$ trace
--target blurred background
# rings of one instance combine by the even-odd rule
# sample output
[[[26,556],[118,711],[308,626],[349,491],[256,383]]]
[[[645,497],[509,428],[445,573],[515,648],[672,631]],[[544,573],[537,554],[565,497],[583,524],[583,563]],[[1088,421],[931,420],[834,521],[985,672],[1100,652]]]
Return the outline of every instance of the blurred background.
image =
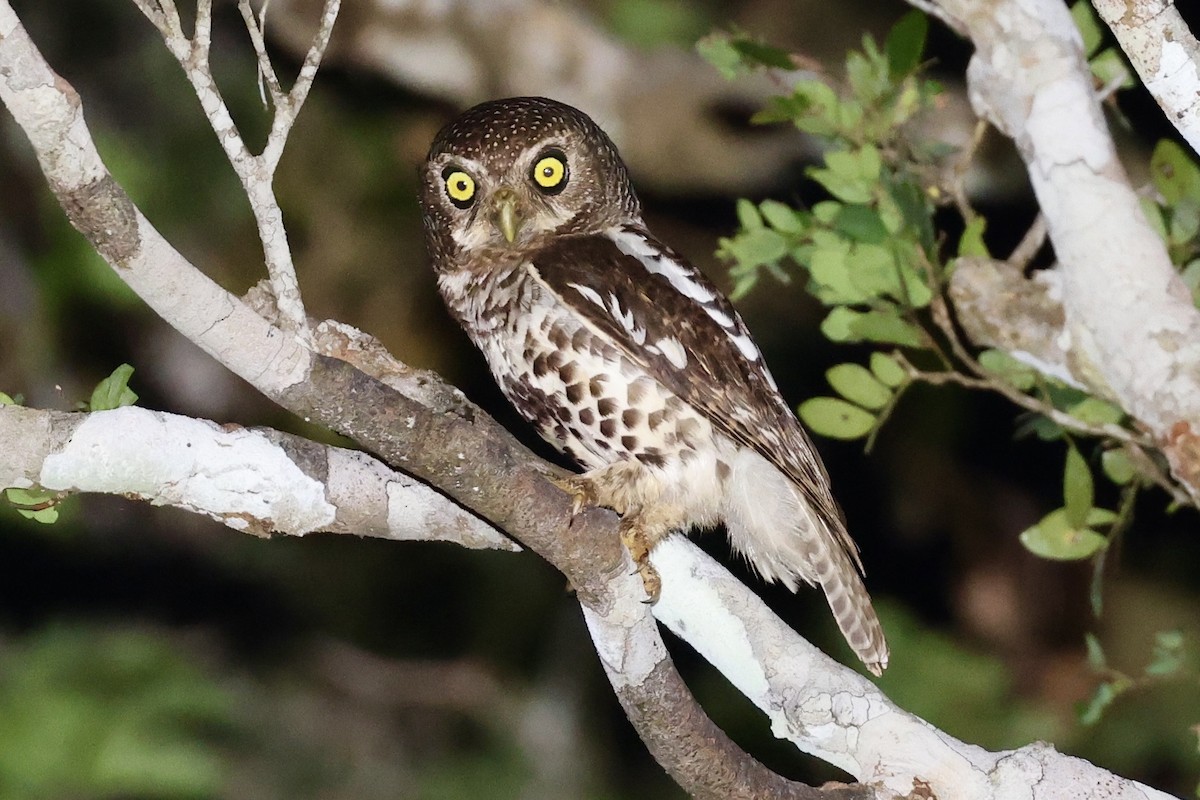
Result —
[[[258,540],[184,513],[103,496],[68,501],[56,526],[34,525],[0,502],[0,800],[23,798],[682,798],[648,755],[615,703],[563,578],[536,557],[333,536]],[[277,185],[310,314],[345,321],[376,335],[404,362],[438,371],[544,455],[551,454],[508,409],[478,356],[442,310],[422,246],[414,176],[434,132],[465,106],[492,96],[545,93],[588,110],[618,141],[646,206],[649,226],[727,288],[726,268],[713,257],[718,237],[733,233],[737,197],[812,200],[803,171],[817,150],[794,129],[747,124],[776,86],[766,76],[728,83],[692,49],[711,30],[738,28],[793,51],[833,75],[866,31],[879,38],[907,8],[902,2],[511,0],[501,3],[346,2],[327,59],[280,166]],[[1189,796],[1200,782],[1200,688],[1196,664],[1200,548],[1194,511],[1167,514],[1164,495],[1145,492],[1134,527],[1107,565],[1104,618],[1095,620],[1087,604],[1092,565],[1043,562],[1022,548],[1016,535],[1061,503],[1062,447],[1013,436],[1021,417],[1006,402],[953,389],[914,388],[867,456],[858,443],[818,442],[858,543],[894,655],[881,685],[896,702],[956,736],[994,750],[1044,740],[1122,774]],[[0,389],[35,407],[73,409],[119,363],[131,362],[140,405],[244,425],[266,425],[323,437],[258,396],[146,310],[65,222],[19,129],[0,114]],[[105,162],[146,214],[184,255],[231,291],[242,293],[263,275],[260,247],[246,203],[180,71],[151,26],[126,0],[12,1],[49,63],[78,90]],[[865,354],[829,344],[817,329],[823,310],[796,282],[765,282],[738,303],[789,401],[826,393],[824,370]],[[681,670],[714,720],[775,771],[810,783],[847,777],[775,740],[764,718],[682,643],[670,642]],[[1012,152],[994,135],[971,183],[994,253],[1007,253],[1036,212]],[[250,141],[260,141],[269,119],[259,103],[253,55],[233,2],[217,2],[212,61],[222,89]],[[1181,631],[1184,667],[1121,695],[1093,725],[1078,716],[1102,679],[1088,667],[1083,636],[1095,632],[1115,668],[1141,676],[1161,631]],[[929,51],[948,94],[934,132],[946,141],[964,142],[973,124],[959,83],[971,50],[935,24]],[[754,583],[782,617],[836,658],[853,663],[818,592],[791,593]],[[313,0],[274,0],[267,25],[280,74],[293,75],[312,29]],[[1139,175],[1156,138],[1171,134],[1151,100],[1133,91],[1121,96],[1129,168]],[[722,536],[707,535],[704,546],[729,562]],[[1098,506],[1116,505],[1113,487],[1098,483]]]

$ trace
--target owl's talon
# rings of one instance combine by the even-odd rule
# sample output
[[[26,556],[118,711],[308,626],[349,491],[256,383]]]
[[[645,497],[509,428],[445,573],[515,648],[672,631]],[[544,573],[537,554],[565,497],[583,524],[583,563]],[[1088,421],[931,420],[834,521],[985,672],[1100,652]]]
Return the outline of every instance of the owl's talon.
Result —
[[[620,531],[622,543],[629,553],[635,565],[635,573],[641,577],[647,597],[643,602],[650,604],[656,603],[661,593],[661,579],[653,566],[649,561],[651,545],[647,538],[646,531],[632,519],[629,523],[623,523]]]
[[[655,569],[647,562],[643,565],[639,565],[638,572],[641,576],[647,596],[642,602],[648,605],[654,605],[658,600],[661,594],[661,579]]]
[[[586,507],[598,505],[594,489],[590,481],[583,476],[563,477],[547,475],[547,480],[572,497],[571,514],[572,521],[579,516]]]

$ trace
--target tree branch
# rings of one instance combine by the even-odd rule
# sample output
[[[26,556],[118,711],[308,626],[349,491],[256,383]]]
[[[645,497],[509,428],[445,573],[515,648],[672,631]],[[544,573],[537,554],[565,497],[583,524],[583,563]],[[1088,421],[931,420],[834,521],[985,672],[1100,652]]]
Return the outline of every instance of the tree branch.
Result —
[[[966,29],[977,49],[968,69],[969,93],[976,110],[1014,140],[1025,163],[1059,261],[1055,271],[1060,288],[1064,323],[1058,345],[1071,353],[1070,373],[1100,396],[1113,398],[1150,433],[1195,504],[1200,502],[1200,314],[1156,233],[1146,220],[1118,158],[1098,103],[1076,29],[1061,0],[939,0],[939,5]]]
[[[1092,0],[1094,7],[1108,25],[1146,87],[1172,123],[1188,142],[1196,153],[1200,154],[1200,45],[1175,7],[1174,0]]]
[[[0,450],[11,455],[0,463],[0,487],[39,486],[52,491],[118,494],[158,505],[168,505],[205,515],[234,529],[260,535],[276,533],[299,535],[320,531],[402,540],[447,540],[469,548],[521,550],[515,542],[422,483],[393,470],[365,453],[320,444],[274,430],[241,428],[135,407],[83,414],[0,406]]]

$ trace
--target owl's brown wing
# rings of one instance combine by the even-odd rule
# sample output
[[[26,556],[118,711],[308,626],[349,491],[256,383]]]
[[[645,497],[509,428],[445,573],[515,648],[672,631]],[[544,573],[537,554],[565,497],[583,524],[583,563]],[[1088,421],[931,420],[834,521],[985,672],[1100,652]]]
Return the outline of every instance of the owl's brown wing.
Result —
[[[727,299],[699,271],[640,227],[626,225],[601,235],[562,235],[529,258],[535,278],[655,379],[709,419],[716,429],[738,442],[755,450],[794,482],[808,502],[857,562],[857,549],[845,530],[840,511],[828,490],[828,479],[808,436],[781,396],[743,321]]]

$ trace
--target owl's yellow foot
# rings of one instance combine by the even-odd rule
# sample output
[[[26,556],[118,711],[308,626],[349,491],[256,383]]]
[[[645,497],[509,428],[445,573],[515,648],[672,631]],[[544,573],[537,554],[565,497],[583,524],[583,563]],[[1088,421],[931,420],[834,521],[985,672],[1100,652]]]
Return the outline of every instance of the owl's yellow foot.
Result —
[[[642,579],[647,598],[644,602],[651,604],[657,602],[661,593],[661,578],[649,560],[650,551],[654,544],[647,531],[637,517],[622,519],[620,530],[621,541],[629,553],[636,567],[636,572]]]

